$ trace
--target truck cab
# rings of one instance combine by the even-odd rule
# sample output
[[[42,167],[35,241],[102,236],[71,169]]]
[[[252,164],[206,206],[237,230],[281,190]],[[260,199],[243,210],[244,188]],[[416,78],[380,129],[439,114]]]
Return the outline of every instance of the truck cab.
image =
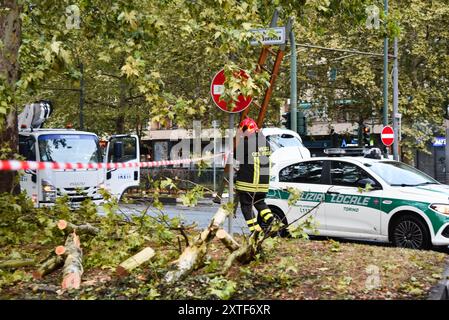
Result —
[[[23,171],[20,178],[20,186],[31,198],[37,207],[55,204],[56,197],[67,195],[71,205],[75,207],[88,198],[98,205],[104,201],[99,189],[104,186],[105,174],[104,169],[97,168],[95,169],[61,169],[27,170]],[[64,129],[33,129],[19,132],[19,153],[29,161],[69,163],[99,163],[103,161],[99,146],[98,138],[94,133]]]
[[[270,159],[272,163],[272,166],[281,165],[294,161],[309,159],[311,156],[310,151],[304,146],[301,138],[299,134],[294,131],[288,129],[278,128],[263,128],[261,131],[266,138],[270,146],[272,153]]]
[[[98,137],[94,133],[69,129],[52,129],[40,128],[51,113],[51,104],[47,101],[40,101],[26,106],[24,110],[18,117],[19,129],[19,154],[29,161],[65,163],[90,163],[94,164],[138,162],[140,158],[139,141],[136,135],[115,135],[110,137],[105,157],[102,153]],[[128,189],[139,185],[140,177],[139,167],[131,168],[125,166],[123,168],[109,169],[102,167],[79,169],[59,169],[23,170],[20,175],[20,187],[32,200],[36,207],[49,206],[53,205],[58,197],[67,196],[72,207],[78,207],[82,201],[89,199],[98,205],[104,202],[100,189],[105,189],[114,197],[120,199],[123,193]]]

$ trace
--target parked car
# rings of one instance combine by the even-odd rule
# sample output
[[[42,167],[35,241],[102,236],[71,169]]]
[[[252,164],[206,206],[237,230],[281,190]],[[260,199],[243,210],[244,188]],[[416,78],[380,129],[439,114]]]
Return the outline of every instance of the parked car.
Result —
[[[295,224],[306,218],[302,216],[311,210],[317,224],[318,235],[326,236],[374,240],[390,242],[399,247],[422,249],[429,248],[433,245],[449,246],[449,186],[442,184],[420,171],[403,163],[386,159],[376,159],[360,157],[321,157],[295,161],[273,167],[267,203],[275,214],[285,222]],[[302,191],[300,199],[291,207],[287,204],[290,193],[286,190],[289,186]]]

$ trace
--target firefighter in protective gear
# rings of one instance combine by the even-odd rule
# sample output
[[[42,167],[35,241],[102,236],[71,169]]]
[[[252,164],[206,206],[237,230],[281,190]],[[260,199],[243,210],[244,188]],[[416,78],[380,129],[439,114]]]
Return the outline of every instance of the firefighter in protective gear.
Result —
[[[270,156],[271,152],[267,140],[259,130],[254,120],[250,118],[246,118],[239,125],[240,140],[237,147],[236,154],[236,158],[239,163],[235,187],[238,193],[241,209],[249,229],[251,233],[260,232],[261,228],[253,211],[253,206],[258,210],[259,216],[269,225],[273,220],[273,214],[265,202],[266,195],[269,189],[270,167]]]

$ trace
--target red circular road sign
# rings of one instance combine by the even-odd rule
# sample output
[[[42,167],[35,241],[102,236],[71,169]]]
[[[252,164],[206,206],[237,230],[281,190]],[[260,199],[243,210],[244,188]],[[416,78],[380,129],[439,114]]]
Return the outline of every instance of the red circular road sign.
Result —
[[[381,139],[382,143],[386,146],[389,146],[393,144],[394,140],[394,133],[393,129],[389,126],[385,126],[382,130],[381,135]]]
[[[223,94],[225,78],[224,69],[221,69],[214,77],[211,84],[211,92],[212,98],[215,104],[222,110],[226,112],[233,113],[237,113],[242,111],[248,107],[252,101],[252,97],[245,97],[241,95],[238,96],[238,101],[229,105],[225,100],[220,100],[220,96]],[[244,70],[240,69],[239,76],[248,77]]]

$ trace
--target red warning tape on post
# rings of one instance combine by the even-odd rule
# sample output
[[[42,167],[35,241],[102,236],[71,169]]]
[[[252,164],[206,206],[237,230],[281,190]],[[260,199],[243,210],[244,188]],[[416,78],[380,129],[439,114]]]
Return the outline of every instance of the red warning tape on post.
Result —
[[[155,167],[175,165],[197,162],[223,156],[223,152],[219,154],[198,158],[186,159],[145,162],[108,163],[69,163],[47,162],[28,161],[10,160],[0,160],[0,171],[34,170],[57,169],[99,169],[103,168],[110,169],[145,167]]]

